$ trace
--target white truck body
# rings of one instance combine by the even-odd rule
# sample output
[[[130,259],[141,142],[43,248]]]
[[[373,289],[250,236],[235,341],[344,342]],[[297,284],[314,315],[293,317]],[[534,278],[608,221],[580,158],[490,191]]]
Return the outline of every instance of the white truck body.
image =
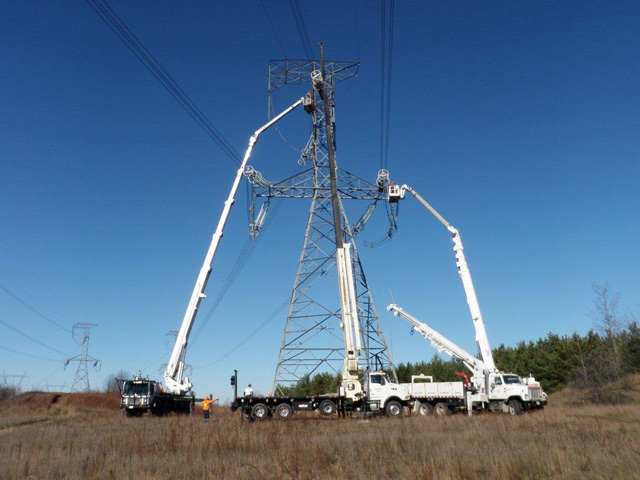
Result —
[[[522,378],[512,374],[500,372],[488,374],[489,391],[485,392],[483,388],[478,389],[472,385],[465,386],[464,382],[433,382],[432,376],[418,375],[412,376],[412,382],[399,384],[408,390],[414,411],[421,415],[428,415],[433,411],[440,416],[457,411],[487,410],[514,414],[518,414],[523,409],[529,410],[540,409],[546,405],[547,397],[538,383],[530,377]]]
[[[412,376],[412,383],[401,383],[400,385],[408,390],[410,397],[415,398],[457,398],[464,399],[464,386],[462,382],[433,382],[433,377],[422,375]],[[418,382],[415,380],[423,380]]]

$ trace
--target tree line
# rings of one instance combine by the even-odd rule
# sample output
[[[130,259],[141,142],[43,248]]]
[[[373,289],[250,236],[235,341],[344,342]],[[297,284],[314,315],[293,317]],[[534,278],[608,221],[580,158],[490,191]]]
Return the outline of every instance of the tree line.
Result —
[[[513,373],[523,376],[534,375],[546,392],[554,392],[571,384],[575,386],[592,388],[620,379],[629,374],[640,372],[640,326],[634,321],[614,335],[607,335],[591,330],[584,336],[579,335],[561,336],[551,333],[536,341],[520,342],[515,346],[507,346],[503,344],[492,350],[496,366],[502,371]],[[432,375],[435,381],[461,381],[456,372],[469,372],[461,361],[455,359],[447,360],[436,354],[430,361],[400,363],[395,366],[399,383],[410,383],[412,375]],[[304,396],[337,391],[340,381],[340,375],[324,372],[311,376],[304,376],[295,386],[280,386],[278,394]]]
[[[627,312],[621,315],[619,311],[619,294],[612,294],[609,284],[592,284],[595,295],[593,310],[590,314],[594,327],[585,335],[574,334],[562,336],[552,333],[535,341],[522,341],[513,346],[501,345],[492,350],[497,369],[523,376],[534,375],[546,392],[553,392],[570,385],[588,390],[593,401],[612,401],[605,385],[611,382],[620,380],[629,374],[640,372],[640,327],[633,314]],[[435,354],[430,361],[409,362],[396,365],[396,374],[400,383],[411,383],[411,375],[432,375],[435,381],[460,381],[455,372],[469,372],[461,361],[456,359],[446,360]],[[337,391],[340,381],[340,375],[325,372],[303,378],[294,386],[279,386],[278,394],[303,396]]]

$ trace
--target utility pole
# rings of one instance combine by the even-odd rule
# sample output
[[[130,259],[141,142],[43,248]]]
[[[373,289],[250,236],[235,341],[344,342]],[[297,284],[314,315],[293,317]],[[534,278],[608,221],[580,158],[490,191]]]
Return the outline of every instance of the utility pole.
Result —
[[[271,199],[280,198],[310,199],[311,203],[297,272],[295,277],[272,390],[277,395],[281,386],[292,386],[306,376],[325,371],[340,373],[344,358],[344,339],[340,328],[341,318],[340,298],[335,295],[336,275],[336,248],[343,243],[351,243],[353,272],[363,344],[363,361],[365,368],[390,370],[395,378],[393,362],[380,324],[373,300],[354,240],[372,213],[377,201],[387,204],[385,187],[388,182],[388,172],[380,171],[376,182],[370,182],[338,167],[336,159],[335,118],[334,92],[336,84],[356,76],[360,64],[353,62],[324,61],[324,74],[319,60],[281,60],[270,62],[268,79],[269,109],[272,110],[272,94],[280,88],[304,85],[312,87],[308,94],[316,108],[311,109],[312,132],[298,160],[304,170],[284,180],[272,182],[252,167],[245,168],[245,175],[251,183],[250,223],[249,228],[251,236],[256,237],[263,225]],[[354,227],[350,226],[342,200],[366,200],[371,203]],[[391,211],[388,218],[395,223],[395,212]]]
[[[89,341],[91,328],[96,327],[98,324],[86,323],[76,323],[72,329],[72,335],[75,341],[81,345],[82,349],[80,354],[70,358],[65,361],[65,368],[72,362],[77,362],[78,366],[76,372],[70,391],[71,392],[90,392],[89,371],[88,363],[91,362],[94,369],[99,371],[101,366],[101,361],[90,356],[89,353]]]

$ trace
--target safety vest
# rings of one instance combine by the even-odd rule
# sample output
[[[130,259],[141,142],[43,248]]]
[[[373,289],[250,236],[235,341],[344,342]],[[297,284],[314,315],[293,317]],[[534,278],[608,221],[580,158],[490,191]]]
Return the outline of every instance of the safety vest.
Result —
[[[204,399],[202,403],[202,406],[204,410],[209,410],[211,401],[207,399]]]

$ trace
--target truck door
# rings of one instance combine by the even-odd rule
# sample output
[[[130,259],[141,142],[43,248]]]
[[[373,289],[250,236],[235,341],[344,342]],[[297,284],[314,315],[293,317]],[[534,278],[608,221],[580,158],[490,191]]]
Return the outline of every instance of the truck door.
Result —
[[[490,387],[490,398],[501,399],[505,398],[505,387],[503,383],[502,378],[499,374],[492,379]]]
[[[385,397],[384,393],[384,389],[385,381],[382,375],[378,374],[374,374],[369,376],[370,382],[369,388],[370,388],[369,396],[371,400],[380,400]]]

